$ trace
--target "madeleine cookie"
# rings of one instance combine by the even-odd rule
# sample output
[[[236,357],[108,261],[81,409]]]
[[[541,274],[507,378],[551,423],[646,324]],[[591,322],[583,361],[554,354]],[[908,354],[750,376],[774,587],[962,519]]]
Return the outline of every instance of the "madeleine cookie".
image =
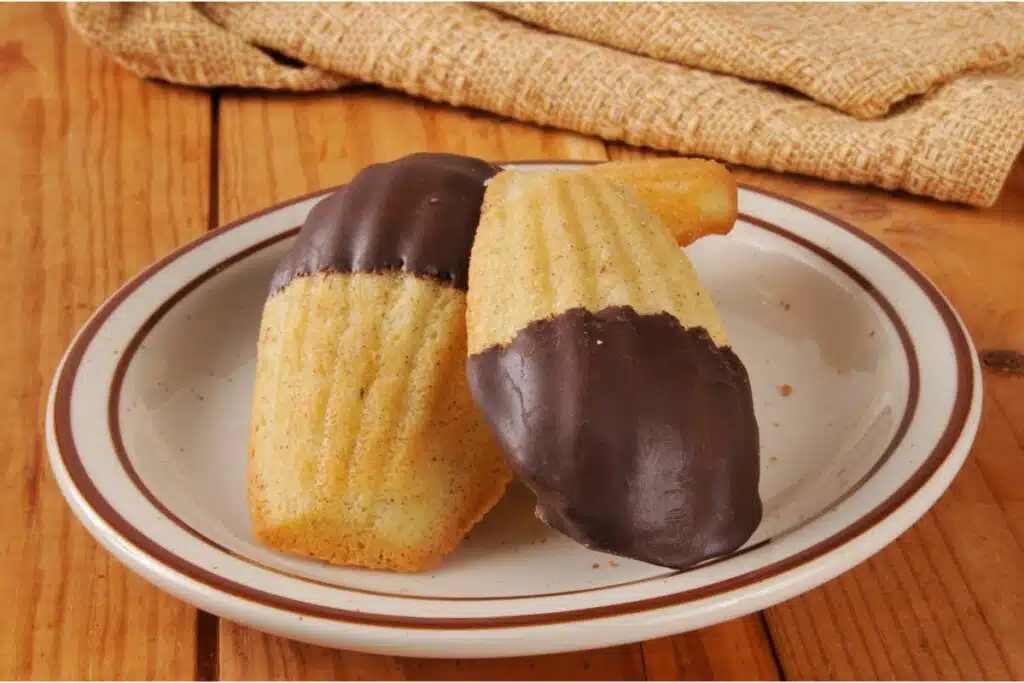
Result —
[[[590,548],[681,569],[740,548],[759,525],[763,509],[759,494],[759,437],[747,372],[727,341],[725,330],[693,267],[656,215],[629,191],[596,174],[557,172],[500,173],[489,183],[470,264],[468,306],[469,357],[467,363],[470,387],[513,469],[538,497],[537,515],[550,526]]]
[[[482,161],[457,156],[421,154],[366,168],[346,186],[314,206],[289,254],[275,273],[260,325],[249,466],[249,501],[257,539],[275,549],[314,557],[337,564],[403,571],[420,571],[434,566],[499,499],[512,476],[471,397],[464,370],[466,350],[465,308],[468,261],[486,180],[497,170]]]
[[[629,188],[660,218],[679,245],[685,246],[707,235],[728,233],[734,225],[737,215],[737,183],[726,167],[715,161],[697,158],[657,158],[606,162],[591,167],[587,170]]]

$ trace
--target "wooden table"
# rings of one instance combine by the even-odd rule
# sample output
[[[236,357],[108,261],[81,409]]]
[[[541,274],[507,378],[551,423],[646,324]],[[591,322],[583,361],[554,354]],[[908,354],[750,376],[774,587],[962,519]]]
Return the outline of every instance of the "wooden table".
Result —
[[[639,154],[595,139],[539,128],[369,89],[317,96],[201,92],[140,81],[69,34],[59,6],[7,5],[0,8],[0,210],[3,222],[1,289],[9,330],[0,337],[0,431],[4,454],[0,578],[0,678],[540,678],[544,679],[803,678],[1021,678],[1024,666],[1024,375],[987,369],[983,420],[975,449],[949,491],[920,523],[871,560],[817,590],[753,616],[685,635],[587,653],[496,661],[434,661],[371,656],[312,647],[269,636],[197,611],[136,578],[96,545],[67,509],[47,465],[41,425],[49,379],[72,334],[113,290],[152,261],[219,224],[307,191],[343,182],[365,164],[419,150],[447,150],[496,159],[548,158],[597,159]],[[1024,163],[1020,163],[996,208],[977,210],[873,190],[748,170],[736,170],[743,182],[788,194],[854,222],[905,255],[938,284],[961,312],[979,348],[1024,351]]]

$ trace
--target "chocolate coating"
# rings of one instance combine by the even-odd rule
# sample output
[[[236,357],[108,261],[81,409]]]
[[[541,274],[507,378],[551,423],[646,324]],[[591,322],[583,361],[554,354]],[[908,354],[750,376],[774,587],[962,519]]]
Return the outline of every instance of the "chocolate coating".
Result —
[[[759,496],[759,435],[747,371],[731,348],[718,348],[703,328],[684,328],[671,314],[641,315],[630,307],[610,307],[595,314],[579,307],[527,326],[507,345],[492,347],[470,357],[467,363],[471,391],[514,470],[538,497],[537,515],[548,525],[590,548],[680,569],[739,549],[762,521],[762,503]]]
[[[501,170],[479,159],[451,154],[418,153],[389,162],[367,166],[345,186],[322,200],[311,210],[292,248],[279,265],[272,278],[270,294],[277,292],[295,277],[323,272],[381,272],[395,270],[431,278],[464,290],[467,286],[469,257],[480,215],[486,180]]]

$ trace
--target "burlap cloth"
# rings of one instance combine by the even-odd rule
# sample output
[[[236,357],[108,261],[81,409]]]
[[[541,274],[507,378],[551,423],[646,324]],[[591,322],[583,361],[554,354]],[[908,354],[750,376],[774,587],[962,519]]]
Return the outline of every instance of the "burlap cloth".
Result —
[[[304,91],[337,89],[356,82],[369,82],[435,100],[628,143],[750,166],[894,189],[985,207],[994,203],[1024,142],[1024,4],[572,4],[444,4],[70,3],[70,24],[86,41],[112,54],[121,65],[140,75],[193,86],[235,86]]]

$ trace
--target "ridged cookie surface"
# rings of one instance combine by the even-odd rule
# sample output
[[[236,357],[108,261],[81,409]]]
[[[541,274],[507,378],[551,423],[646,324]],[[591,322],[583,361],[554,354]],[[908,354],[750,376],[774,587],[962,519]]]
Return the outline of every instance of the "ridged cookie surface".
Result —
[[[464,367],[467,352],[465,318],[469,252],[477,225],[485,182],[497,170],[482,161],[453,155],[420,154],[366,168],[345,187],[314,206],[293,247],[275,273],[261,323],[254,394],[249,467],[249,499],[255,534],[270,547],[339,564],[403,571],[421,571],[436,565],[501,496],[512,475],[469,392]]]
[[[470,336],[468,370],[471,390],[513,469],[538,497],[537,515],[547,524],[590,548],[682,569],[740,548],[760,523],[758,431],[746,369],[728,344],[720,319],[689,261],[651,210],[631,192],[596,175],[571,172],[530,172],[499,174],[489,185],[471,260],[467,317]]]
[[[465,374],[465,293],[421,278],[392,274],[322,274],[296,279],[267,302],[262,328],[255,394],[250,487],[257,537],[273,547],[337,563],[410,571],[430,567],[446,554],[501,496],[511,476],[469,395]]]
[[[703,326],[719,345],[728,341],[711,299],[699,281],[695,269],[650,208],[624,187],[591,174],[560,171],[505,172],[490,180],[469,269],[469,349],[471,354],[493,345],[507,343],[528,323],[547,318],[578,306],[594,312],[610,306],[630,306],[640,313],[669,312],[685,327]]]

